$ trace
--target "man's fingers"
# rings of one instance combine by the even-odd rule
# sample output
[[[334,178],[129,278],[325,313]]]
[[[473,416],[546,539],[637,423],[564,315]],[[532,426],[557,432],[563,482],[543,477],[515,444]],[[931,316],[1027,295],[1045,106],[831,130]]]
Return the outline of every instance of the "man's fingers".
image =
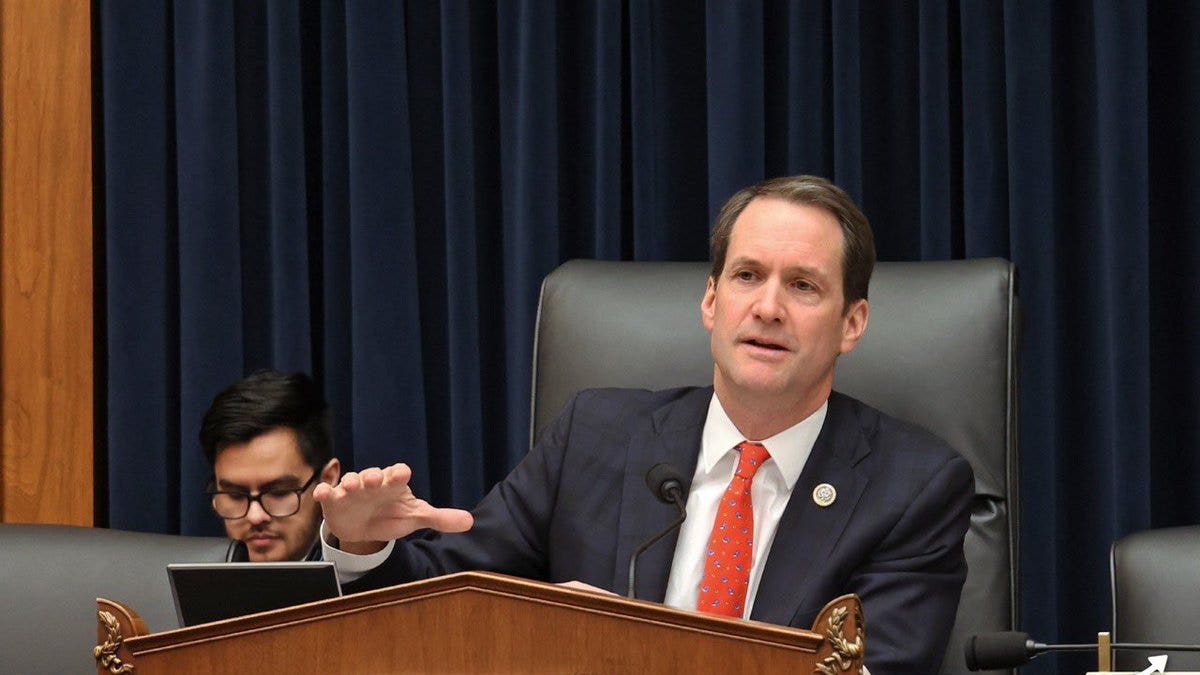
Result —
[[[395,522],[407,521],[413,529],[432,529],[445,533],[456,533],[468,531],[473,525],[473,517],[470,512],[458,509],[433,507],[423,500],[413,498],[409,501],[392,503],[386,511],[378,514],[382,517]]]
[[[347,491],[352,492],[362,489],[375,489],[383,486],[392,487],[401,487],[406,486],[411,478],[411,469],[406,465],[401,463],[384,468],[373,467],[365,469],[359,472],[348,472],[343,475],[338,485]]]
[[[384,471],[378,468],[374,467],[362,470],[359,475],[363,487],[372,489],[380,487],[384,481]]]
[[[344,493],[358,491],[362,486],[361,480],[358,473],[353,471],[345,474],[341,479],[337,487],[341,489]]]
[[[316,502],[321,503],[332,493],[332,488],[328,483],[321,482],[314,488],[313,497]]]
[[[383,469],[384,476],[387,484],[391,485],[396,484],[406,485],[410,482],[412,475],[411,469],[407,464],[401,463],[397,463]]]
[[[469,512],[457,509],[438,509],[413,496],[408,484],[412,475],[411,468],[402,462],[384,468],[372,467],[356,472],[347,472],[335,488],[321,483],[314,491],[314,497],[321,505],[323,514],[333,534],[346,542],[359,541],[351,537],[367,537],[371,540],[400,538],[417,529],[429,528],[448,533],[465,532],[473,526],[473,518]]]
[[[429,528],[445,533],[456,533],[468,531],[473,526],[473,517],[470,512],[464,510],[447,508],[431,508],[430,512],[425,515],[422,519]]]
[[[565,582],[561,582],[556,585],[566,588],[616,596],[617,594],[610,591],[575,580]]]
[[[343,475],[335,487],[320,482],[314,489],[314,499],[323,504],[330,504],[354,497],[356,493],[363,493],[364,497],[378,490],[386,488],[387,499],[403,499],[403,494],[408,493],[407,484],[411,476],[411,470],[406,464],[395,464],[383,469],[375,467],[365,469],[359,472],[350,471]]]

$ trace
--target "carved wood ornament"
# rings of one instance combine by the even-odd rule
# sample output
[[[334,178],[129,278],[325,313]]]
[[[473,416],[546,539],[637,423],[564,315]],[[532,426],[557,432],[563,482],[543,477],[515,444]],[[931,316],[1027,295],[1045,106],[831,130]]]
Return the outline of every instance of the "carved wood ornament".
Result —
[[[865,625],[860,602],[833,608],[826,619],[825,637],[832,650],[831,654],[815,664],[814,675],[838,675],[849,672],[860,673],[862,667],[865,649]],[[854,616],[850,627],[853,640],[845,638],[847,618]]]
[[[124,639],[121,634],[119,624],[115,616],[108,611],[97,611],[98,620],[106,628],[107,638],[93,649],[93,654],[99,667],[107,669],[109,673],[116,674],[130,673],[134,672],[134,666],[123,663],[117,653],[121,646]]]

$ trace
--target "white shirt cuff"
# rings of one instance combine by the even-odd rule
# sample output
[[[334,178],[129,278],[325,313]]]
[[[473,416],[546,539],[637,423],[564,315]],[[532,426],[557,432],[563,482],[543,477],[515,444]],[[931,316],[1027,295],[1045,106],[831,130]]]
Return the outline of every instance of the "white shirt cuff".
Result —
[[[335,562],[339,584],[343,585],[354,581],[360,578],[383,563],[391,553],[395,545],[395,541],[389,541],[381,551],[366,555],[361,555],[349,553],[336,548],[329,542],[330,536],[323,520],[319,529],[323,560]]]

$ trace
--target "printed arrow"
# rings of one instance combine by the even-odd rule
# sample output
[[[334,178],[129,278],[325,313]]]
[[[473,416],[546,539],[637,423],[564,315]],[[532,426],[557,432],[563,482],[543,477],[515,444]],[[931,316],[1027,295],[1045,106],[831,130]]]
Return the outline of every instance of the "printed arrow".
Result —
[[[1149,657],[1150,666],[1137,675],[1147,675],[1151,673],[1164,673],[1168,657],[1166,654],[1157,656]]]

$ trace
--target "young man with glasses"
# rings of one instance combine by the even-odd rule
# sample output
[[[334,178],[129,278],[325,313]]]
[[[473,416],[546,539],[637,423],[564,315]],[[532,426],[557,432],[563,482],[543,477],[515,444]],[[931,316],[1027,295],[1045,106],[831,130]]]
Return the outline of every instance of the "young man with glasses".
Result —
[[[321,549],[316,543],[322,513],[312,497],[313,487],[320,482],[337,484],[340,474],[340,462],[333,456],[328,407],[315,383],[305,374],[285,375],[275,371],[258,371],[217,395],[203,419],[199,439],[214,473],[208,492],[214,512],[223,519],[227,536],[245,544],[244,559],[254,562],[311,560],[320,559]]]

